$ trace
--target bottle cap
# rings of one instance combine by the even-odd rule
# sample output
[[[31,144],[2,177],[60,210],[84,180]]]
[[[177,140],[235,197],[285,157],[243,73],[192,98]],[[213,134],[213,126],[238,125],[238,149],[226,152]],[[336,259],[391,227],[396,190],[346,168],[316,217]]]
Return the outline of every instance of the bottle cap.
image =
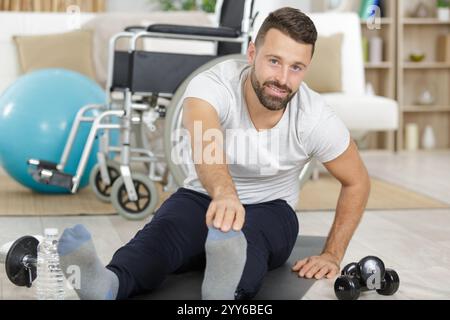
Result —
[[[46,228],[44,231],[44,235],[47,236],[57,236],[58,234],[58,229],[56,228]]]

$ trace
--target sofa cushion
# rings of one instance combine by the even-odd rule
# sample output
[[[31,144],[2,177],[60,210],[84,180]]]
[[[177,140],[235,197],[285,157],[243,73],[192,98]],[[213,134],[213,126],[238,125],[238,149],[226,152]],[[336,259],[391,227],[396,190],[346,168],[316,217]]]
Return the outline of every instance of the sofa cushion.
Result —
[[[94,66],[92,59],[92,32],[88,30],[77,30],[64,33],[46,35],[14,36],[13,38],[16,44],[21,70],[24,74],[35,70],[49,68],[63,68],[78,72],[92,79],[96,79]]]
[[[308,16],[313,20],[320,37],[329,36],[339,33],[345,34],[342,45],[342,58],[341,62],[342,70],[342,92],[350,94],[364,95],[366,86],[364,64],[362,50],[362,43],[361,22],[358,14],[354,12],[327,12],[323,13],[313,13]]]
[[[341,62],[343,34],[339,33],[328,37],[319,36],[316,45],[315,53],[312,61],[309,67],[304,80],[310,88],[319,93],[336,92],[342,92],[342,72],[341,68],[342,64]]]

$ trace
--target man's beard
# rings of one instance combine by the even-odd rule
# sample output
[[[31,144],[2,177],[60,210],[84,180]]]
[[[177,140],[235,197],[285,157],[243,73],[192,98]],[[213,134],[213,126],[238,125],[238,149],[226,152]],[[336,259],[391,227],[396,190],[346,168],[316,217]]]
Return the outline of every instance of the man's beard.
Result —
[[[258,81],[253,67],[251,71],[251,76],[250,74],[251,82],[252,86],[260,102],[263,106],[269,110],[274,111],[284,110],[295,95],[290,88],[285,85],[281,85],[276,81],[266,81],[262,86]],[[274,96],[269,95],[264,92],[264,88],[269,86],[273,86],[287,93],[286,97],[282,98]]]

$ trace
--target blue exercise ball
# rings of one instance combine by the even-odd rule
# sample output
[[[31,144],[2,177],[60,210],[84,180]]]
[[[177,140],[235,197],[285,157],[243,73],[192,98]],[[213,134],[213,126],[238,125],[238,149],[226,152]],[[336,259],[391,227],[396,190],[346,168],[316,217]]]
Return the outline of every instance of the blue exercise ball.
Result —
[[[44,160],[59,163],[65,145],[77,113],[81,108],[89,104],[105,104],[107,98],[103,89],[94,81],[76,72],[63,69],[44,69],[22,76],[0,96],[0,163],[6,172],[19,183],[33,190],[43,193],[67,193],[68,191],[58,187],[45,185],[34,181],[29,172],[27,161],[31,159]],[[92,123],[82,123],[76,138],[64,172],[75,175],[77,167],[91,127]],[[81,189],[89,183],[89,172],[96,163],[96,154],[98,150],[98,143],[97,139],[90,154],[89,161],[80,184]],[[94,110],[88,116],[96,116],[99,112]]]

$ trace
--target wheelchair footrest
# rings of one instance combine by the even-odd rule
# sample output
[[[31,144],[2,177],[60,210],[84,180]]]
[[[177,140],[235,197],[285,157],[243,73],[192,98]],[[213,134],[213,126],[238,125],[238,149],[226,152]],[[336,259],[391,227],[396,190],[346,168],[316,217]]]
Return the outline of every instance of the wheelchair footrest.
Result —
[[[65,189],[71,191],[73,187],[73,176],[69,174],[64,173],[57,170],[47,169],[40,167],[35,168],[37,169],[31,170],[31,174],[34,180],[39,183],[49,185],[60,187]]]
[[[57,170],[57,168],[58,164],[52,162],[41,160],[40,160],[31,159],[27,161],[28,165],[32,165],[37,167],[38,169]]]

